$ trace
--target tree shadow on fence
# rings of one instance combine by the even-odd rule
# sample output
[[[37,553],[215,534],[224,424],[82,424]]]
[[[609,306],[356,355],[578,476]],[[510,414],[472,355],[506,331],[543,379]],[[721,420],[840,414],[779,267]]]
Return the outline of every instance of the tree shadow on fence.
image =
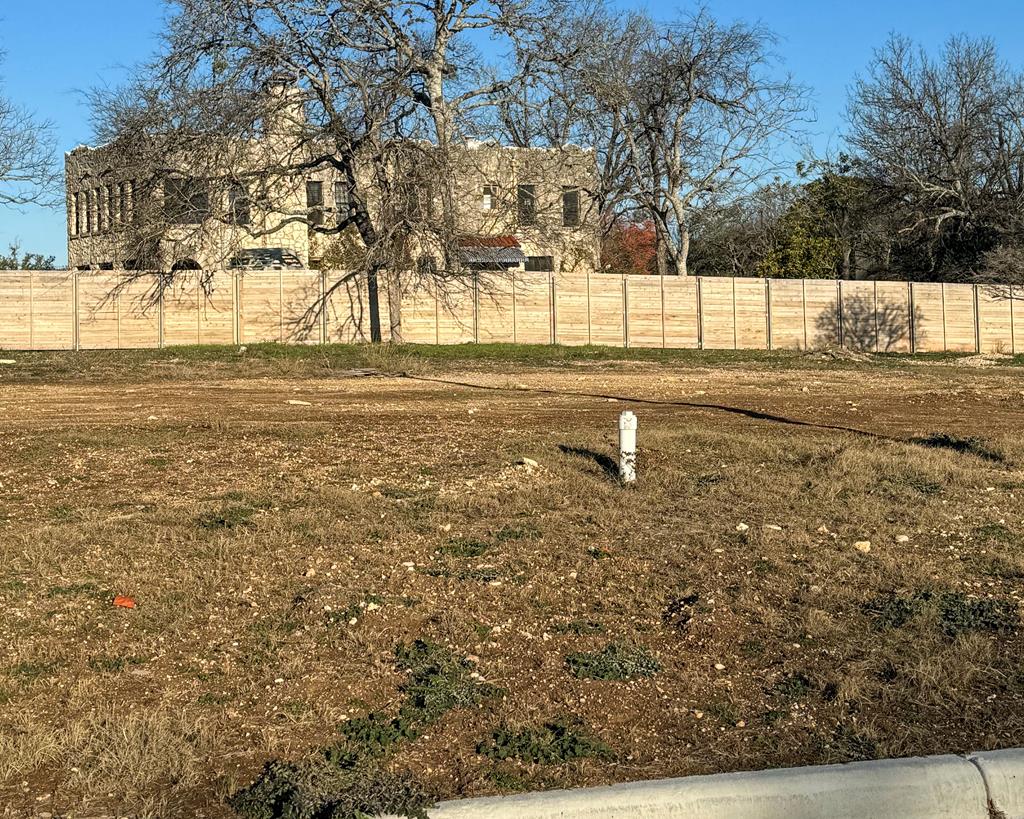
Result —
[[[887,353],[897,351],[902,347],[909,347],[912,339],[915,346],[921,343],[924,337],[921,327],[924,316],[920,309],[915,306],[912,320],[909,306],[906,302],[882,299],[859,294],[844,297],[841,306],[837,300],[819,314],[815,322],[818,343],[838,345],[854,351]]]

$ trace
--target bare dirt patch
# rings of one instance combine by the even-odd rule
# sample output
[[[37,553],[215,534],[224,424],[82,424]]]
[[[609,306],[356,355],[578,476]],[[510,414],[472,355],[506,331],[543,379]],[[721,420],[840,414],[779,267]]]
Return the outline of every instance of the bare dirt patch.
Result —
[[[736,361],[717,369],[699,358],[575,366],[497,362],[417,367],[388,353],[411,377],[348,377],[323,365],[256,367],[232,357],[141,368],[136,379],[112,356],[94,369],[52,358],[0,389],[0,800],[11,816],[66,815],[234,816],[228,800],[252,784],[272,759],[301,768],[361,736],[357,757],[373,756],[373,783],[398,782],[443,797],[887,756],[977,750],[1019,744],[1024,725],[1019,606],[1024,587],[1021,369],[893,366],[821,359]],[[629,408],[640,416],[640,482],[626,490],[608,476],[619,411]],[[431,646],[472,697],[423,686],[400,658],[418,641]],[[446,704],[397,733],[389,730],[418,693]],[[133,598],[136,609],[113,607],[115,594]]]

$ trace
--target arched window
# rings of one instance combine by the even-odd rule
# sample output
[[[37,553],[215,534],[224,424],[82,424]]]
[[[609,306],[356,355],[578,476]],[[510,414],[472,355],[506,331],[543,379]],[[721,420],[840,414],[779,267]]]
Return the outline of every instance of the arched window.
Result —
[[[191,271],[202,270],[201,265],[193,259],[180,259],[173,264],[171,268],[171,272],[184,271]]]

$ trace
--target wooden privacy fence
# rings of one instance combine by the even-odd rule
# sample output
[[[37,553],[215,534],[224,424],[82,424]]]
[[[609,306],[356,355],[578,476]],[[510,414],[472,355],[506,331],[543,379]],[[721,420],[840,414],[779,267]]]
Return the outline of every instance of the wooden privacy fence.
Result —
[[[962,284],[601,275],[570,277],[547,273],[519,273],[508,277],[471,279],[444,287],[424,286],[401,294],[401,324],[406,342],[440,344],[488,342],[720,349],[802,349],[831,346],[883,352],[963,351],[1016,353],[1024,347],[1024,288]],[[367,341],[370,335],[366,283],[337,272],[283,270],[215,273],[211,293],[203,292],[195,279],[176,280],[172,286],[160,287],[158,276],[107,272],[29,271],[0,272],[0,349],[96,349],[141,348],[189,344],[241,344],[265,341],[308,343]],[[388,337],[387,293],[379,296],[383,334]],[[324,310],[314,309],[334,287]]]

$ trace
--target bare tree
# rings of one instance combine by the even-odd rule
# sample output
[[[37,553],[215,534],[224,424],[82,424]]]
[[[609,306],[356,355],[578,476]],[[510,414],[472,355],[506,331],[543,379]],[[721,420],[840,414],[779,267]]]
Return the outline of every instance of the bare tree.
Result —
[[[57,202],[59,195],[59,177],[56,164],[56,143],[49,123],[39,121],[31,112],[15,103],[0,92],[0,205],[14,207],[32,204],[51,206]]]
[[[170,235],[181,235],[180,222],[168,223],[165,191],[185,166],[205,184],[201,219],[194,220],[195,240],[223,225],[242,226],[250,236],[265,236],[302,226],[332,243],[332,254],[346,259],[352,274],[368,276],[374,301],[378,275],[388,276],[392,338],[401,339],[400,292],[421,280],[465,276],[458,252],[459,219],[453,180],[467,141],[492,134],[494,100],[542,59],[546,36],[568,9],[560,0],[428,0],[350,0],[173,0],[163,54],[143,70],[131,88],[93,94],[97,133],[102,140],[117,141],[120,158],[128,158],[149,188],[140,190],[127,240],[138,258]],[[300,206],[282,207],[274,202],[302,200],[304,177],[313,169],[327,169],[344,194],[345,208],[327,219]],[[234,190],[253,204],[251,217],[240,221]],[[481,34],[490,36],[495,57],[487,60],[477,46]]]
[[[927,271],[971,267],[987,250],[1007,240],[1016,241],[1024,221],[1024,77],[1001,61],[991,40],[956,37],[948,41],[939,58],[932,58],[904,37],[893,36],[876,54],[867,74],[856,82],[849,106],[850,133],[847,137],[867,175],[888,197],[905,241],[922,240]]]
[[[665,26],[637,20],[599,72],[593,72],[591,92],[620,138],[633,200],[655,222],[659,243],[659,272],[686,274],[693,214],[737,197],[766,175],[782,167],[777,142],[792,133],[806,107],[804,90],[779,71],[771,49],[774,39],[764,28],[738,23],[724,26],[703,10],[691,17]]]

